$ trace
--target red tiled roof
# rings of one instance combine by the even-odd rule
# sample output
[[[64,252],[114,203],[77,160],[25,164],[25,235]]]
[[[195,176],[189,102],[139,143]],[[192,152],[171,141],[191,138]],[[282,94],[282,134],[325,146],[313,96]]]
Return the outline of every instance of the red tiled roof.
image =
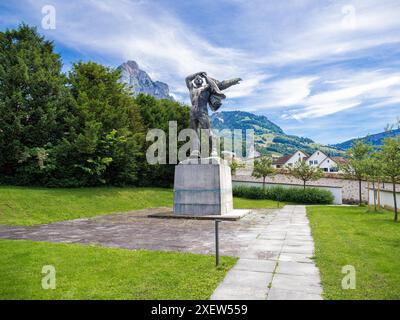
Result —
[[[284,156],[273,160],[273,165],[283,165],[293,156],[291,155],[286,155],[288,156]]]
[[[332,160],[339,164],[346,164],[348,162],[347,159],[346,159],[342,157],[338,156],[336,157],[331,157]]]

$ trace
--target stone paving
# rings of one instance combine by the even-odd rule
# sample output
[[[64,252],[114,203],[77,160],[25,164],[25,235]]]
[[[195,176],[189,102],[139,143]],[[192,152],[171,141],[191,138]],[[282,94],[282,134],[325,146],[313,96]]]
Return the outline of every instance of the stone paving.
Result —
[[[220,254],[240,257],[238,262],[227,275],[224,281],[213,294],[212,299],[321,299],[322,290],[320,284],[319,272],[311,258],[313,254],[313,243],[304,206],[286,206],[281,210],[263,209],[254,211],[238,221],[225,221],[220,224]],[[0,238],[69,243],[94,244],[110,247],[187,252],[209,254],[215,254],[214,231],[214,222],[209,220],[183,220],[150,218],[149,215],[166,212],[170,208],[159,208],[118,214],[114,214],[85,219],[80,219],[38,226],[8,226],[0,225]]]
[[[245,300],[249,299],[268,300],[322,300],[322,288],[320,282],[319,270],[312,259],[314,247],[308,220],[306,214],[305,206],[288,206],[284,208],[276,211],[269,222],[260,232],[256,239],[252,241],[248,247],[240,253],[240,258],[238,262],[231,270],[212,296],[212,300]]]
[[[118,214],[113,214],[86,219],[79,219],[43,225],[24,227],[26,226],[8,226],[0,225],[0,238],[69,243],[94,244],[110,247],[117,247],[131,249],[141,249],[190,252],[204,254],[215,254],[215,246],[214,221],[206,220],[167,219],[149,218],[149,215],[171,211],[171,208],[159,208]],[[273,217],[275,211],[271,209],[263,209],[251,213],[238,221],[225,221],[220,224],[220,255],[236,256],[250,244],[260,233]]]

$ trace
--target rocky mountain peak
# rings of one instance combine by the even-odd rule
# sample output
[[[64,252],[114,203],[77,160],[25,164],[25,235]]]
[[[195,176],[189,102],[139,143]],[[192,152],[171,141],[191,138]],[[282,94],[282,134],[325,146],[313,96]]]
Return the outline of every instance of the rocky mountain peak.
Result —
[[[139,66],[137,62],[133,60],[129,60],[118,67],[121,71],[121,77],[120,81],[130,86],[133,94],[136,95],[140,93],[144,93],[153,96],[158,99],[172,99],[169,93],[169,88],[167,84],[159,81],[153,81],[149,75],[143,70]]]

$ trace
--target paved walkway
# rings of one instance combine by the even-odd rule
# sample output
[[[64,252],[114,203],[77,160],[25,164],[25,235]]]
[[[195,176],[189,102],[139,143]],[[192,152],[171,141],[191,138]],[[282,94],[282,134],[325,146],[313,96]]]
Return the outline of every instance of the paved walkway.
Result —
[[[314,247],[305,206],[285,206],[284,208],[275,212],[268,224],[264,225],[257,238],[250,243],[248,247],[241,251],[238,263],[234,266],[214,293],[211,298],[215,300],[244,300],[248,299],[269,300],[321,300],[322,289],[320,282],[319,271],[312,259]]]
[[[0,225],[0,238],[69,243],[94,244],[109,247],[116,247],[130,249],[143,249],[187,252],[203,254],[215,254],[215,246],[214,221],[206,220],[169,219],[148,218],[148,215],[165,212],[171,210],[170,208],[157,208],[118,214],[113,214],[83,219],[79,219],[49,224],[33,226],[10,226]],[[223,255],[239,257],[239,253],[246,248],[262,231],[275,215],[275,209],[256,210],[238,221],[225,221],[220,224],[220,253]]]

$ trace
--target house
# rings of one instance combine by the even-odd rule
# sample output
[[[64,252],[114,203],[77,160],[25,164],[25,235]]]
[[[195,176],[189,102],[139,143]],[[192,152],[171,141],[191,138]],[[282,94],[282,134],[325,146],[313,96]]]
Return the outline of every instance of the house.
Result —
[[[310,166],[319,167],[322,171],[332,173],[341,173],[340,166],[344,164],[348,161],[345,158],[341,157],[332,157],[319,150],[317,150],[308,158],[306,160]]]
[[[273,167],[276,168],[282,168],[286,166],[292,166],[299,161],[303,161],[307,158],[309,157],[307,153],[300,151],[302,150],[297,150],[296,152],[291,155],[286,156],[279,158],[273,160]]]
[[[283,168],[286,166],[293,166],[296,162],[301,161],[306,161],[308,165],[319,168],[323,171],[329,173],[341,173],[340,166],[346,163],[348,161],[342,157],[331,157],[323,152],[319,150],[315,151],[312,155],[308,155],[304,152],[297,150],[294,154],[282,157],[274,160],[272,165],[276,168]]]

